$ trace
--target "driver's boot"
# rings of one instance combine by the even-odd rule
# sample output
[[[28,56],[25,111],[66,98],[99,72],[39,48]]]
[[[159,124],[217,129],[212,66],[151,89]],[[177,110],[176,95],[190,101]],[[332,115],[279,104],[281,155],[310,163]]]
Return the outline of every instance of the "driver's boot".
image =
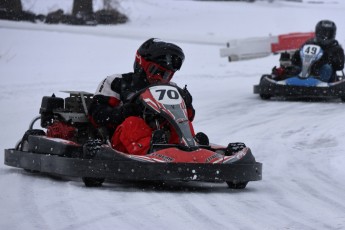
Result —
[[[156,144],[168,144],[168,140],[167,133],[163,130],[155,130],[154,132],[153,130],[151,141],[151,145]]]
[[[199,145],[204,145],[208,146],[209,144],[209,140],[208,136],[204,133],[202,132],[198,132],[195,136],[194,138]]]
[[[240,142],[235,142],[233,143],[229,143],[226,149],[225,150],[225,156],[230,156],[237,152],[241,151],[242,149],[246,148],[246,145],[244,143]]]

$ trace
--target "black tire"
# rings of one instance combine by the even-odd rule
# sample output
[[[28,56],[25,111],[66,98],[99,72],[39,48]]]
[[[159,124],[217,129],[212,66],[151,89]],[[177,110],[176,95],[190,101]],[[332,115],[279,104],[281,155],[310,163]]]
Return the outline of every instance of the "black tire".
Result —
[[[269,100],[272,96],[268,94],[260,94],[261,99],[265,100]]]
[[[32,173],[37,173],[40,171],[28,169],[24,169],[25,172]]]
[[[44,131],[40,129],[29,129],[31,130],[27,130],[23,136],[23,137],[20,142],[18,146],[17,147],[20,151],[24,151],[27,152],[28,150],[28,137],[31,135],[38,136],[42,136],[46,135]],[[29,173],[37,173],[40,171],[28,169],[25,169],[23,170]]]
[[[105,178],[97,178],[83,177],[82,179],[86,187],[101,187],[103,183],[105,180]]]
[[[229,188],[232,189],[242,189],[246,188],[246,187],[248,183],[248,181],[246,182],[236,182],[236,183],[229,181],[226,182]]]
[[[244,149],[245,147],[246,149],[246,145],[244,143],[240,142],[232,142],[234,143],[229,143],[226,149],[225,150],[225,154],[223,155],[228,156],[229,156],[233,155],[238,152]]]
[[[264,78],[268,77],[267,78],[273,79],[272,75],[268,74],[265,74],[261,76],[260,81],[261,82]]]
[[[342,97],[340,98],[342,102],[345,102],[345,97]]]
[[[260,94],[261,99],[265,100],[269,100],[272,96],[273,95],[267,94]],[[261,76],[260,80],[260,84],[261,86],[261,82],[264,78],[268,78],[272,79],[272,75],[266,74],[265,74]]]
[[[90,139],[92,140],[88,140],[83,146],[83,153],[82,157],[87,159],[91,159],[93,158],[100,152],[102,144],[103,144],[101,140],[97,139]]]

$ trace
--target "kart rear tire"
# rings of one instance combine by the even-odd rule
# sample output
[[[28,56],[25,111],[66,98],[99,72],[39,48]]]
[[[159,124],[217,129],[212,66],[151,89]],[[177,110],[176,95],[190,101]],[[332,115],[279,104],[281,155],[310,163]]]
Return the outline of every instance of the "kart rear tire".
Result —
[[[16,148],[20,150],[20,151],[27,152],[28,150],[28,139],[29,135],[38,136],[42,136],[46,135],[44,131],[39,129],[30,129],[26,131],[22,139],[21,139],[19,144]],[[25,169],[23,170],[29,173],[37,173],[40,171],[28,169],[23,168]]]
[[[30,135],[35,136],[42,136],[46,135],[44,131],[40,129],[30,129],[26,131],[21,141],[20,142],[19,146],[16,147],[18,148],[22,151],[26,152],[29,150],[27,149],[28,143],[28,138]]]
[[[103,183],[105,180],[105,178],[97,178],[83,177],[82,179],[86,187],[101,187]]]
[[[261,99],[264,100],[269,100],[272,96],[268,94],[260,94]]]
[[[248,181],[246,182],[237,182],[237,183],[229,181],[226,181],[227,184],[230,189],[242,189],[246,188],[246,187],[248,183]]]
[[[35,170],[28,169],[24,169],[25,172],[32,173],[39,173],[39,171]]]

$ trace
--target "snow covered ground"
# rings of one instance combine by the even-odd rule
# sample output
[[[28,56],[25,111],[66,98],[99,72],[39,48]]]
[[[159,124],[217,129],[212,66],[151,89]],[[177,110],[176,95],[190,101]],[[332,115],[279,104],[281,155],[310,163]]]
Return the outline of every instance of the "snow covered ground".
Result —
[[[12,148],[28,127],[29,121],[38,114],[42,96],[54,94],[65,96],[60,90],[81,90],[94,92],[99,82],[108,74],[131,72],[136,49],[149,37],[157,37],[175,42],[185,50],[186,60],[180,72],[176,73],[173,80],[181,86],[187,84],[192,95],[197,113],[194,124],[196,131],[205,131],[212,142],[225,145],[229,142],[244,141],[252,150],[257,160],[263,163],[263,181],[249,183],[244,191],[229,190],[225,184],[197,183],[180,183],[158,187],[152,185],[125,183],[105,183],[103,187],[87,189],[78,178],[59,178],[34,174],[0,164],[0,229],[22,230],[43,229],[59,230],[94,229],[244,229],[345,229],[345,157],[344,102],[263,101],[252,93],[253,85],[258,83],[261,74],[269,72],[273,66],[278,64],[278,55],[260,59],[229,63],[226,58],[220,58],[219,49],[223,47],[228,39],[275,35],[284,33],[313,31],[315,24],[322,19],[333,19],[338,27],[337,39],[345,45],[345,3],[310,4],[286,2],[269,3],[264,1],[254,3],[165,0],[128,0],[119,2],[122,11],[130,17],[130,23],[115,26],[80,27],[61,25],[48,25],[19,22],[0,21],[0,128],[0,149]],[[56,7],[53,0],[41,1],[26,0],[24,5],[42,11]]]

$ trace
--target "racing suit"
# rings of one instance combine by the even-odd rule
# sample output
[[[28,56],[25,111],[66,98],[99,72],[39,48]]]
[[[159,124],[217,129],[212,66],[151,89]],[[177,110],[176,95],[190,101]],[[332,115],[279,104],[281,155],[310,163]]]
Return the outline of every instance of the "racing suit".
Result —
[[[89,107],[89,118],[95,127],[106,127],[110,135],[112,135],[111,141],[112,147],[119,150],[130,154],[145,155],[149,147],[153,129],[141,118],[139,116],[141,115],[140,106],[134,103],[128,103],[132,95],[150,85],[144,76],[140,76],[134,73],[127,73],[125,74],[116,74],[106,77],[99,85]],[[192,105],[192,97],[186,87],[184,89],[177,87],[186,104],[188,116],[190,123],[191,130],[194,136],[194,131],[191,122],[194,119],[195,111]],[[171,129],[172,133],[168,142],[176,142],[176,134]],[[176,86],[174,83],[170,82],[169,84]]]
[[[317,42],[315,38],[312,38],[305,42],[302,46],[309,44],[316,45],[320,46],[323,51],[322,57],[311,66],[311,75],[320,76],[321,81],[330,82],[335,81],[336,71],[343,70],[344,68],[344,51],[340,44],[335,40],[331,43],[327,45],[323,45]],[[293,55],[291,61],[292,65],[302,67],[302,61],[300,55],[300,50],[297,50]]]

